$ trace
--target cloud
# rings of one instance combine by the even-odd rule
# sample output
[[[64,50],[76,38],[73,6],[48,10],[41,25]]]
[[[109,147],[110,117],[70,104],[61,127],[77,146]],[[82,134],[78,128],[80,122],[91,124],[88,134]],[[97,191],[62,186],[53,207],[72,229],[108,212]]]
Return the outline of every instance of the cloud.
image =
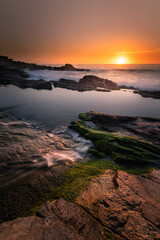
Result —
[[[151,50],[137,51],[133,51],[119,52],[114,53],[116,54],[134,54],[147,53],[160,52],[160,49],[153,49],[155,50]]]

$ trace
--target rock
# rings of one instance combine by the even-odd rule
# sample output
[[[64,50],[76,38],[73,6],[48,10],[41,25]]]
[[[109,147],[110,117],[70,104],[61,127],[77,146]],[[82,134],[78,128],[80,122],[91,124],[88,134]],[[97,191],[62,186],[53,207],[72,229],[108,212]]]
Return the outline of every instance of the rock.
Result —
[[[140,91],[135,91],[132,93],[139,94],[143,97],[148,98],[160,99],[160,91],[146,91],[138,90]]]
[[[12,68],[8,68],[4,66],[1,66],[0,64],[0,78],[28,78],[29,76],[27,73],[20,69]]]
[[[119,85],[120,90],[121,89],[126,89],[135,90],[138,89],[132,86],[120,85]]]
[[[37,80],[31,80],[25,79],[29,77],[29,75],[22,70],[20,69],[11,68],[7,68],[2,66],[0,66],[0,85],[9,85],[11,84],[16,86],[20,88],[31,88],[39,90],[42,89],[52,90],[52,83],[44,80],[43,79]]]
[[[83,69],[75,68],[73,65],[69,64],[65,64],[64,66],[58,67],[54,67],[54,70],[63,71],[91,71],[88,69]]]
[[[54,87],[65,88],[66,89],[77,90],[77,82],[73,80],[70,80],[61,78],[59,81],[52,81],[52,82],[54,86]]]
[[[87,75],[85,76],[81,79],[79,80],[78,85],[79,88],[83,87],[94,88],[101,88],[114,90],[118,90],[118,85],[114,82],[111,81],[107,79],[103,79],[96,76],[91,75]]]
[[[122,116],[105,114],[106,113],[93,112],[89,112],[88,115],[92,121],[96,124],[97,127],[103,130],[106,130],[110,132],[117,132],[123,135],[129,135],[138,137],[148,141],[159,146],[160,146],[160,119],[155,118],[143,117]]]
[[[110,90],[116,90],[118,89],[118,85],[115,83],[111,81],[106,79],[102,79],[98,77],[94,76],[85,76],[77,82],[73,80],[65,79],[61,79],[58,81],[50,81],[53,83],[54,87],[66,88],[67,89],[81,91],[90,91],[92,90],[106,92],[110,92]]]
[[[49,192],[51,192],[62,180],[64,171],[68,170],[73,162],[67,158],[70,150],[69,147],[73,143],[72,139],[65,139],[61,136],[56,135],[34,128],[29,124],[23,121],[19,121],[10,115],[4,112],[0,112],[0,184],[0,222],[11,220],[25,213],[34,207],[38,202],[43,200]],[[60,160],[55,154],[64,153],[64,159]]]
[[[103,175],[96,179],[92,180],[88,188],[83,192],[79,196],[76,201],[79,204],[85,209],[94,217],[100,221],[103,226],[107,227],[122,237],[129,240],[160,239],[160,232],[159,228],[160,224],[160,170],[153,170],[149,175],[139,176],[132,175],[122,171],[115,172],[111,170],[107,170]]]
[[[27,63],[18,61],[14,61],[13,59],[9,59],[8,57],[4,56],[0,56],[0,66],[4,66],[8,68],[14,68],[23,69],[27,69],[27,68],[31,70],[50,70],[67,71],[90,71],[87,69],[81,69],[73,67],[71,64],[67,64],[64,66],[58,67],[54,67],[43,65],[39,65],[31,63]]]
[[[51,82],[46,81],[42,79],[38,80],[28,80],[21,78],[13,78],[15,77],[7,78],[1,78],[0,76],[0,85],[14,85],[18,87],[23,89],[30,88],[40,90],[44,89],[48,90],[52,90],[52,86]]]
[[[7,240],[48,240],[52,239],[57,240],[63,240],[67,239],[74,240],[100,240],[104,239],[103,233],[100,228],[95,221],[88,216],[78,205],[68,202],[62,199],[61,199],[52,204],[48,202],[37,212],[37,216],[28,217],[24,218],[19,218],[9,222],[6,222],[0,225],[0,239]]]

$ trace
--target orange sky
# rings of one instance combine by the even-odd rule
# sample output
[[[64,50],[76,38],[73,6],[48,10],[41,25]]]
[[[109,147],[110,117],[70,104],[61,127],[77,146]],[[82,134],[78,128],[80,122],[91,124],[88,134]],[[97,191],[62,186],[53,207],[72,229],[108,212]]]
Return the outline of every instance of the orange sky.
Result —
[[[9,56],[15,59],[24,61],[49,64],[64,63],[80,63],[84,64],[89,63],[116,63],[118,57],[126,57],[126,63],[160,63],[160,0],[53,0],[0,0],[0,54]]]

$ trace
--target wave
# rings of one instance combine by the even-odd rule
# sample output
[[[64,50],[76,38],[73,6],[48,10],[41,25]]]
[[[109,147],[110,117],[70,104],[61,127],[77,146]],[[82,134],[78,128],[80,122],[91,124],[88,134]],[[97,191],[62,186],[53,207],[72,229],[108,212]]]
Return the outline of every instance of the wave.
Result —
[[[158,73],[159,72],[160,74],[160,69],[111,69],[113,70],[109,69],[109,71],[120,71],[124,72],[122,71],[127,72],[145,72],[143,73],[148,72],[152,72],[150,73],[154,72]]]

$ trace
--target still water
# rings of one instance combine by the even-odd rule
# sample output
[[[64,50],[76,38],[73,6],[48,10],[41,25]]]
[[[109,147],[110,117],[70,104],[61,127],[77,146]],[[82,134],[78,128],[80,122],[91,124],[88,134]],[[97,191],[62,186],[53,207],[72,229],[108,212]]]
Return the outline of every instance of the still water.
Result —
[[[144,98],[137,94],[135,94],[131,91],[124,91],[98,92],[94,91],[80,92],[69,90],[57,88],[53,88],[51,91],[47,90],[21,89],[14,86],[9,86],[7,87],[0,87],[0,108],[3,108],[14,115],[19,119],[23,119],[29,121],[38,125],[43,128],[48,130],[52,130],[60,126],[69,125],[71,121],[77,118],[78,114],[82,112],[93,111],[104,112],[110,114],[134,116],[156,117],[160,118],[160,100],[149,98]]]

